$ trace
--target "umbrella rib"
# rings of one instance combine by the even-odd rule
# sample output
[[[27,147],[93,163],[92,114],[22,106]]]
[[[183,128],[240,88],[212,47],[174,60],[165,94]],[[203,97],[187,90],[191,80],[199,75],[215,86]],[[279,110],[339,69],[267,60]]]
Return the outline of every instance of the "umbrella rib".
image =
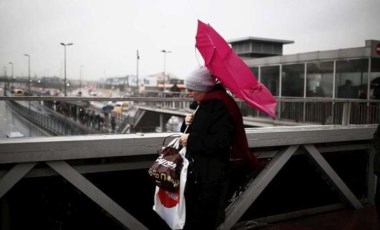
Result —
[[[215,52],[216,48],[214,43],[211,37],[210,36],[209,31],[210,33],[210,27],[211,27],[208,23],[208,30],[206,34],[207,34],[208,40],[209,41],[210,41],[213,47],[213,50],[211,55],[210,58],[206,64],[207,66],[210,62],[211,63],[212,60],[215,54]]]

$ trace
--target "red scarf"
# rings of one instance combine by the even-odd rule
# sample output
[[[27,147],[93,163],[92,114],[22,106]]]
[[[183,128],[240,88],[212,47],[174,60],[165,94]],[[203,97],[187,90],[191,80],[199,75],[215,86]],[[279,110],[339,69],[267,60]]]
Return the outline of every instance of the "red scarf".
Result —
[[[207,93],[201,102],[209,100],[213,100],[215,99],[223,101],[229,113],[233,120],[235,126],[234,131],[233,139],[231,145],[232,149],[231,150],[230,157],[231,161],[240,161],[244,160],[244,163],[248,163],[252,167],[256,169],[261,170],[263,167],[262,163],[250,152],[246,135],[240,110],[233,98],[226,93],[223,88],[223,90],[213,90]]]

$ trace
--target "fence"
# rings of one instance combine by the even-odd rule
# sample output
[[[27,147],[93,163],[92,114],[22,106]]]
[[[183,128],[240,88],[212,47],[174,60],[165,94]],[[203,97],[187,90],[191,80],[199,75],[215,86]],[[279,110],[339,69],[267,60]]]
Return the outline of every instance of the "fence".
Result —
[[[357,124],[377,124],[380,120],[380,111],[379,100],[341,99],[311,98],[298,98],[282,97],[277,98],[276,121],[290,121],[302,124],[342,125]],[[132,106],[139,105],[163,109],[171,110],[184,113],[189,111],[189,106],[192,100],[184,94],[180,94],[175,97],[166,95],[161,92],[150,92],[148,97],[130,97],[126,98],[88,97],[1,97],[5,100],[26,100],[34,101],[38,100],[65,101],[69,103],[72,101],[128,101]],[[90,133],[89,128],[72,125],[67,121],[65,116],[59,117],[42,115],[35,111],[22,108],[13,102],[14,107],[24,116],[48,130],[57,135],[73,135]],[[133,115],[130,113],[120,113],[116,114],[118,131],[126,130],[129,125],[135,124],[141,114],[137,112]],[[243,116],[273,119],[269,116],[254,109],[241,100],[237,100],[239,106],[242,112]],[[102,133],[107,133],[108,129],[98,131]]]
[[[24,105],[15,101],[8,101],[8,103],[12,108],[14,110],[20,115],[42,128],[46,131],[53,135],[61,136],[68,135],[76,135],[87,134],[89,133],[88,129],[82,128],[75,123],[70,124],[69,118],[63,115],[59,115],[58,113],[45,114],[34,110],[30,108],[30,106],[27,107]]]

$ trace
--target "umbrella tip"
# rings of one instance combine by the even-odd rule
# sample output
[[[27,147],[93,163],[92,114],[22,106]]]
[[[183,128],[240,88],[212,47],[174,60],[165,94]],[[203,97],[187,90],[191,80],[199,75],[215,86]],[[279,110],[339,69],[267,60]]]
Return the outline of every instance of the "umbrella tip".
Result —
[[[205,25],[205,23],[199,19],[198,20],[198,24]]]

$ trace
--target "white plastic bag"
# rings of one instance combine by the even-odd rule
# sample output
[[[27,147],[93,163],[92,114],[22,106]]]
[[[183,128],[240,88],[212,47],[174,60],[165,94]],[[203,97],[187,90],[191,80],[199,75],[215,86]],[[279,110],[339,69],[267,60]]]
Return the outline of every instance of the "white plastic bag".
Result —
[[[185,146],[179,151],[183,159],[183,165],[181,170],[180,181],[180,186],[178,191],[173,193],[160,188],[157,185],[155,190],[153,210],[166,222],[171,229],[183,229],[186,219],[186,206],[184,194],[186,184],[188,167],[189,163],[185,156],[186,150]]]

